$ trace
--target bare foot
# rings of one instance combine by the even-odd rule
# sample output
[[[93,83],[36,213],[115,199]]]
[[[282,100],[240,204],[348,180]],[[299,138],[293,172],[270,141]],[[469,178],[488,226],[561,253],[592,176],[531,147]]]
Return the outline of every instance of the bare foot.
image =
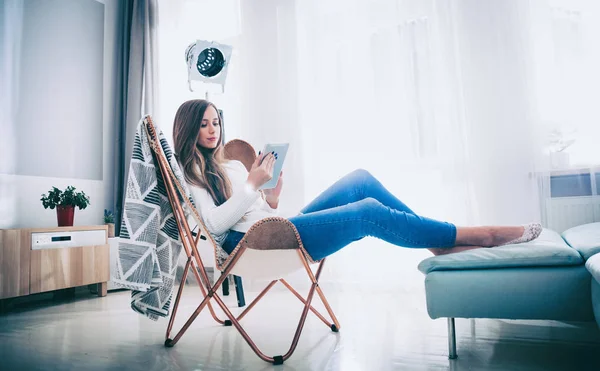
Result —
[[[509,243],[513,244],[527,242],[538,237],[542,230],[541,225],[537,223],[532,223],[525,226],[499,226],[477,227],[461,227],[457,228],[457,233],[455,245],[460,246],[464,245],[471,246],[477,246],[490,247],[504,245]]]
[[[480,246],[487,247],[496,246],[513,240],[522,236],[525,228],[521,226],[503,227],[487,227],[461,227],[457,228],[457,233],[455,241],[455,246]]]
[[[492,235],[492,242],[490,246],[497,246],[502,245],[520,238],[523,236],[525,229],[523,226],[511,226],[509,227],[489,227]]]

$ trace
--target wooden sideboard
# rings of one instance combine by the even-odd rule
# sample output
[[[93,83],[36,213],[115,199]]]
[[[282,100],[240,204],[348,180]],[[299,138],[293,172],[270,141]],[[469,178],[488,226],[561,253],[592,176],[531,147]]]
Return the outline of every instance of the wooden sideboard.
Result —
[[[4,299],[38,293],[93,284],[98,284],[98,296],[105,296],[107,291],[107,283],[110,279],[109,245],[106,225],[100,226],[86,226],[24,229],[0,229],[0,299]],[[87,240],[84,238],[75,238],[70,242],[71,235],[86,236],[90,233],[95,235],[94,244],[84,243],[78,244],[77,240]],[[55,240],[59,243],[71,245],[63,247],[51,247]],[[49,241],[47,245],[40,247],[39,243],[40,238]],[[104,237],[100,237],[102,232]]]

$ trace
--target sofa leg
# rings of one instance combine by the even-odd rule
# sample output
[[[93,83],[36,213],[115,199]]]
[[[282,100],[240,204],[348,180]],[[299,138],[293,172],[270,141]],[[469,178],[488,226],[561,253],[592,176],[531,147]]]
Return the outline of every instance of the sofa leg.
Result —
[[[448,337],[449,355],[449,359],[457,359],[456,348],[455,324],[455,319],[453,318],[447,318],[448,324]]]

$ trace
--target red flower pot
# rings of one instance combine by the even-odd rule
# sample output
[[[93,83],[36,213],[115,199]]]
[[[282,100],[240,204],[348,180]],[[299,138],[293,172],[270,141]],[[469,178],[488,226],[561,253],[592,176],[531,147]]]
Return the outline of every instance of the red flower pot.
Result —
[[[58,225],[59,227],[66,226],[73,226],[74,214],[74,206],[57,206],[57,217]]]

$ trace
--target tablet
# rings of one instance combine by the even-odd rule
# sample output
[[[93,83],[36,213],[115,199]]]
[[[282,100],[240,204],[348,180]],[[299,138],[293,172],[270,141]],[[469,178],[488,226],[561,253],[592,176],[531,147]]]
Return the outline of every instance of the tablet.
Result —
[[[281,143],[279,144],[266,144],[262,152],[263,153],[267,153],[272,152],[277,153],[277,159],[275,162],[273,170],[273,178],[258,189],[268,189],[275,188],[277,184],[283,165],[288,149],[290,143]]]

